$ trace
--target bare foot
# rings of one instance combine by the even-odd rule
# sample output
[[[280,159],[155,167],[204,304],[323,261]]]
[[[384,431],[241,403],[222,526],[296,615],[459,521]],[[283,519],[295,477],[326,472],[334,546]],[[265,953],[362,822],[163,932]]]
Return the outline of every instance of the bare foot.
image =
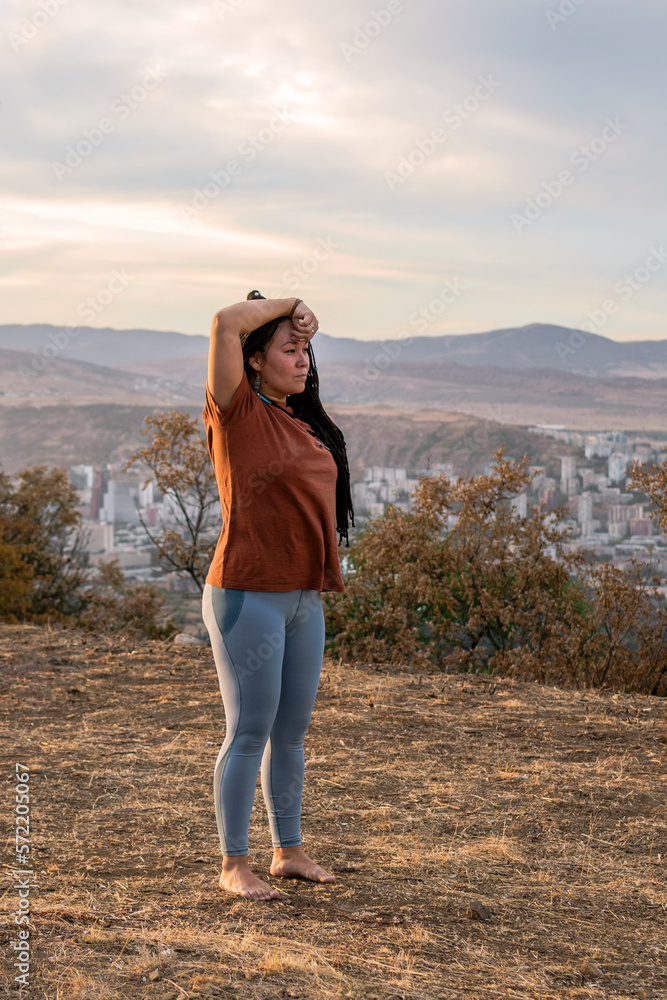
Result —
[[[246,861],[245,863],[239,863],[226,867],[224,863],[219,882],[221,889],[237,894],[254,901],[264,901],[272,899],[279,899],[283,900],[288,898],[285,894],[267,884],[252,873]]]
[[[287,848],[275,848],[273,861],[270,868],[271,875],[278,877],[293,877],[302,878],[317,882],[328,883],[335,883],[336,879],[334,875],[328,872],[309,858],[300,846]]]

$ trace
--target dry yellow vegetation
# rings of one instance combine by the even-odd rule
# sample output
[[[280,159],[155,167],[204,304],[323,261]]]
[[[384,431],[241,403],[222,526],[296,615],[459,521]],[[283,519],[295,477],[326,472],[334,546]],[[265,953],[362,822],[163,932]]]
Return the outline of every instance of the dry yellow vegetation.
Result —
[[[211,649],[25,625],[4,625],[0,627],[3,860],[1,924],[4,986],[10,996],[17,896],[12,886],[15,762],[30,767],[32,861],[35,873],[30,895],[32,947],[31,996],[51,1000],[172,1000],[200,997],[301,998],[532,1000],[660,997],[667,991],[667,812],[665,808],[666,700],[646,696],[573,691],[488,677],[422,673],[326,661],[308,741],[303,846],[338,876],[336,886],[282,879],[288,901],[257,904],[223,894],[216,886],[220,860],[212,800],[212,769],[225,728]],[[259,794],[251,825],[251,864],[267,878],[271,843]]]

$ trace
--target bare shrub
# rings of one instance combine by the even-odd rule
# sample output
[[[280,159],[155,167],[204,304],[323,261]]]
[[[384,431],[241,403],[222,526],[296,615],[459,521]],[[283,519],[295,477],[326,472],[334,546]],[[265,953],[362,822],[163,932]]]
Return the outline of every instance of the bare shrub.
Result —
[[[667,462],[658,465],[654,464],[650,467],[635,460],[631,472],[631,478],[627,488],[643,491],[656,505],[656,510],[651,513],[659,527],[667,529]]]
[[[24,560],[22,551],[17,545],[5,540],[5,536],[8,531],[9,526],[6,519],[0,517],[0,619],[8,622],[15,623],[26,617],[31,592],[33,585],[33,571],[31,566]]]
[[[83,594],[85,608],[75,621],[77,625],[99,633],[108,632],[124,632],[140,637],[152,639],[167,638],[179,630],[172,618],[164,616],[163,600],[158,590],[154,585],[143,583],[130,583],[126,581],[118,565],[118,561],[114,559],[100,564],[97,574]]]
[[[78,493],[69,481],[66,470],[35,467],[22,470],[13,480],[0,471],[0,618],[7,622],[29,621],[40,623],[54,621],[66,625],[77,625],[101,632],[122,631],[149,638],[167,637],[179,629],[171,619],[165,619],[162,597],[156,587],[143,583],[127,583],[115,561],[103,564],[92,577],[88,566],[87,535],[78,506]]]
[[[145,434],[153,432],[148,446],[135,452],[125,465],[125,470],[136,462],[141,463],[153,473],[156,483],[171,510],[170,524],[161,519],[158,531],[152,531],[140,516],[141,523],[148,536],[158,549],[159,556],[172,570],[184,573],[191,578],[201,594],[220,531],[219,494],[206,443],[196,420],[176,409],[169,412],[146,417]]]
[[[79,499],[64,470],[37,466],[22,470],[13,480],[0,472],[0,537],[5,548],[4,567],[0,574],[17,581],[14,593],[11,583],[7,584],[10,595],[5,611],[9,614],[39,622],[48,618],[65,619],[82,608],[81,588],[85,581],[88,558],[86,547],[87,534],[77,507]]]
[[[422,478],[414,494],[414,507],[408,512],[390,505],[383,516],[372,521],[351,546],[345,594],[325,597],[330,651],[347,659],[453,670],[501,672],[558,684],[611,687],[664,693],[667,658],[655,654],[655,643],[666,643],[667,614],[637,566],[627,572],[604,564],[591,568],[582,553],[563,550],[569,535],[563,523],[565,512],[534,509],[529,517],[521,517],[509,501],[526,489],[532,477],[526,455],[517,464],[506,459],[502,446],[495,454],[495,468],[488,476],[468,477],[453,485],[443,476]]]

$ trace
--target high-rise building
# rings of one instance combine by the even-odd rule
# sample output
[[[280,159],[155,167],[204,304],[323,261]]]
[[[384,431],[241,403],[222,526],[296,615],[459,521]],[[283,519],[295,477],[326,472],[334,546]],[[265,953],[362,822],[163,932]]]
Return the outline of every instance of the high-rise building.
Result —
[[[527,516],[527,494],[524,492],[511,499],[511,505],[519,516],[523,518]]]
[[[588,493],[583,493],[579,498],[577,518],[580,524],[592,520],[592,498]]]
[[[79,491],[92,490],[94,482],[94,467],[89,465],[74,465],[69,467],[69,475],[70,481]]]
[[[627,455],[623,453],[615,452],[609,456],[608,463],[608,476],[611,483],[616,483],[625,477],[627,467],[629,459]]]
[[[110,479],[110,472],[108,468],[103,469],[97,468],[94,472],[92,491],[91,508],[91,518],[94,520],[106,520],[104,512],[105,495],[108,490]]]
[[[607,508],[607,516],[609,524],[623,522],[643,518],[644,512],[644,504],[610,504]]]
[[[374,483],[376,484],[385,483],[395,488],[399,488],[405,483],[407,476],[405,468],[380,467],[366,467],[364,474],[364,481],[368,483]]]
[[[544,510],[549,511],[554,510],[558,505],[558,498],[556,490],[553,486],[543,485],[545,486],[540,487],[538,494],[538,501],[540,505]]]
[[[569,496],[575,495],[579,493],[579,480],[577,476],[564,479],[561,479],[560,484],[560,488],[561,492]]]
[[[561,456],[560,460],[561,462],[561,480],[573,478],[577,475],[577,463],[576,456]]]
[[[634,518],[629,521],[631,535],[637,535],[647,537],[653,537],[654,533],[654,523],[652,519],[648,518]]]

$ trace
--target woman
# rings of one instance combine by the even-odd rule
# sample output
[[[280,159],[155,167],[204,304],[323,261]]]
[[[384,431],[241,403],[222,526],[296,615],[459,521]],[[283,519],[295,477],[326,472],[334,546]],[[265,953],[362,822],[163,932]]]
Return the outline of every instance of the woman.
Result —
[[[353,519],[344,436],[323,410],[310,340],[319,328],[315,314],[299,299],[267,299],[252,291],[247,300],[219,310],[212,321],[204,422],[221,501],[223,525],[203,593],[203,617],[211,639],[225,712],[227,733],[214,770],[214,802],[223,858],[220,887],[255,901],[286,897],[254,875],[248,865],[248,829],[259,768],[273,844],[272,875],[335,883],[335,877],[306,856],[301,846],[300,819],[304,771],[303,742],[315,699],[324,651],[324,624],[320,591],[344,591],[337,551]]]

